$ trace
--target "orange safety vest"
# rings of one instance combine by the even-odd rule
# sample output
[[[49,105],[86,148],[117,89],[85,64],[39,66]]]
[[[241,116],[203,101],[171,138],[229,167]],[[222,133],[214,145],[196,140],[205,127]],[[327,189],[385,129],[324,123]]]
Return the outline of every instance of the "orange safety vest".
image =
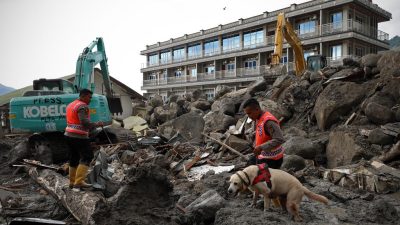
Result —
[[[255,146],[259,146],[272,139],[265,131],[264,129],[264,125],[267,121],[271,120],[276,122],[279,126],[280,122],[271,114],[272,113],[266,112],[261,116],[261,118],[256,121],[256,129],[255,142]],[[268,152],[262,151],[260,155],[257,156],[258,159],[268,159],[277,160],[282,158],[284,153],[284,150],[281,145],[280,145],[270,152]]]
[[[73,133],[81,135],[88,137],[89,135],[89,129],[83,127],[79,119],[78,115],[78,111],[81,106],[87,106],[87,104],[81,100],[77,99],[68,105],[66,109],[66,117],[67,123],[66,132]],[[90,115],[88,110],[87,112],[87,116],[90,121]]]

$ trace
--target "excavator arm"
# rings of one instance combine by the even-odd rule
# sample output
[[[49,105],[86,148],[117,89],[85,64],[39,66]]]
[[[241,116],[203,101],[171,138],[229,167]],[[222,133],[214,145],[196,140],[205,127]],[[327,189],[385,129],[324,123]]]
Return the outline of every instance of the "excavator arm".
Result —
[[[283,39],[284,37],[293,49],[295,57],[295,61],[296,75],[300,76],[305,69],[306,65],[303,50],[301,42],[289,21],[285,19],[284,13],[279,13],[277,19],[277,24],[275,36],[275,45],[274,52],[272,56],[272,65],[279,65],[280,61],[282,57],[283,45]]]
[[[122,107],[120,99],[115,97],[112,92],[110,77],[107,63],[107,59],[105,51],[103,39],[99,37],[88,46],[87,46],[79,56],[76,65],[76,71],[75,75],[74,86],[78,91],[82,89],[89,89],[94,92],[95,86],[93,72],[95,66],[100,62],[100,66],[102,74],[104,87],[106,92],[106,96],[108,100],[110,111],[113,113],[122,113]],[[97,47],[97,51],[93,51],[94,47]]]

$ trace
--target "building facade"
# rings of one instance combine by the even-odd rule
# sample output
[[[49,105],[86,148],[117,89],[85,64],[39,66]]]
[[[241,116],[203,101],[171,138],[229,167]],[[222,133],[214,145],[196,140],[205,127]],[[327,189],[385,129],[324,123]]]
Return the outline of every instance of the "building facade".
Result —
[[[226,85],[236,90],[247,86],[250,82],[262,78],[269,66],[274,47],[276,23],[278,13],[283,12],[294,28],[303,45],[304,57],[316,54],[320,54],[326,56],[330,65],[341,62],[344,57],[360,57],[367,54],[389,49],[389,35],[382,31],[378,30],[378,23],[391,20],[392,14],[381,8],[370,0],[314,0],[299,4],[293,4],[286,8],[271,12],[265,12],[260,15],[223,25],[191,34],[146,46],[146,50],[141,51],[142,55],[146,56],[146,64],[141,70],[143,77],[143,83],[142,90],[146,90],[145,97],[150,98],[158,93],[166,100],[170,94],[183,95],[196,89],[201,89],[209,99],[214,97],[216,86],[220,84]],[[290,68],[294,58],[293,52],[289,45],[285,42],[282,62]]]

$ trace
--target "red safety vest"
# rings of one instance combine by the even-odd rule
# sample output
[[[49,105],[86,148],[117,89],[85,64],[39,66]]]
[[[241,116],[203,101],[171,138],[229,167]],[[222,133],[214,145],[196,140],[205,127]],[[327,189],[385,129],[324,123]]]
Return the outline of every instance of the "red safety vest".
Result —
[[[256,121],[256,129],[255,142],[255,146],[259,146],[272,139],[265,131],[264,129],[264,125],[267,121],[271,120],[276,122],[279,126],[280,122],[271,114],[272,113],[266,112],[261,116],[261,118]],[[284,150],[281,145],[278,145],[273,151],[269,152],[262,151],[260,155],[257,156],[258,159],[268,159],[277,160],[283,157],[284,151]]]
[[[68,105],[66,109],[66,117],[67,123],[66,132],[73,133],[88,137],[89,135],[89,129],[83,127],[79,119],[78,115],[78,111],[81,106],[87,106],[87,104],[81,100],[77,99]],[[90,114],[88,109],[87,111],[87,116],[90,121]]]

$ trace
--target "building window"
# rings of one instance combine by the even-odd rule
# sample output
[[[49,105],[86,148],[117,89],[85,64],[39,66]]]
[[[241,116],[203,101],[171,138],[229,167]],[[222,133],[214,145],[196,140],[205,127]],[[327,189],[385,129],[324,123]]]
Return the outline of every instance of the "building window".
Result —
[[[205,93],[207,100],[212,100],[215,96],[214,89],[208,89],[204,91],[206,92]]]
[[[167,78],[167,72],[165,69],[160,75],[160,80],[166,80]]]
[[[301,23],[298,26],[299,31],[299,35],[302,35],[310,33],[315,33],[316,31],[316,21],[309,21]]]
[[[330,50],[331,52],[331,56],[333,60],[340,59],[342,56],[342,45],[337,45],[335,46],[331,46]]]
[[[150,74],[149,76],[149,80],[156,80],[156,74]]]
[[[337,12],[332,14],[331,13],[331,17],[332,29],[335,30],[341,30],[342,28],[343,19],[342,12]]]
[[[201,56],[201,45],[199,44],[196,45],[188,47],[188,57],[191,58],[197,58]]]
[[[229,64],[227,64],[227,69],[230,73],[231,72],[235,70],[235,64],[233,63]]]
[[[365,48],[360,46],[356,46],[355,49],[355,55],[360,57],[364,56],[365,52]]]
[[[173,52],[173,60],[176,61],[182,61],[185,57],[185,49],[183,48],[179,49],[175,49]]]
[[[175,71],[175,78],[180,78],[182,75],[182,71]]]
[[[196,68],[192,68],[191,71],[191,75],[192,77],[196,77],[197,75],[197,69]]]
[[[149,65],[157,65],[158,63],[158,54],[154,54],[156,55],[150,55],[149,58]]]
[[[246,61],[245,64],[245,69],[256,69],[256,60],[252,60],[250,61]]]
[[[204,54],[207,56],[209,56],[217,54],[219,51],[219,44],[218,40],[215,40],[211,41],[204,43]]]
[[[234,35],[236,36],[227,37],[223,38],[222,44],[223,46],[223,51],[226,52],[240,49],[240,39],[239,35]]]
[[[207,75],[211,75],[214,74],[215,70],[215,67],[213,66],[209,66],[205,68],[205,72]]]
[[[255,31],[252,31],[244,33],[243,38],[243,42],[244,48],[253,48],[262,45],[264,42],[264,37],[262,28]]]
[[[171,60],[171,52],[164,52],[160,54],[160,63],[165,64],[165,63],[169,63]]]

